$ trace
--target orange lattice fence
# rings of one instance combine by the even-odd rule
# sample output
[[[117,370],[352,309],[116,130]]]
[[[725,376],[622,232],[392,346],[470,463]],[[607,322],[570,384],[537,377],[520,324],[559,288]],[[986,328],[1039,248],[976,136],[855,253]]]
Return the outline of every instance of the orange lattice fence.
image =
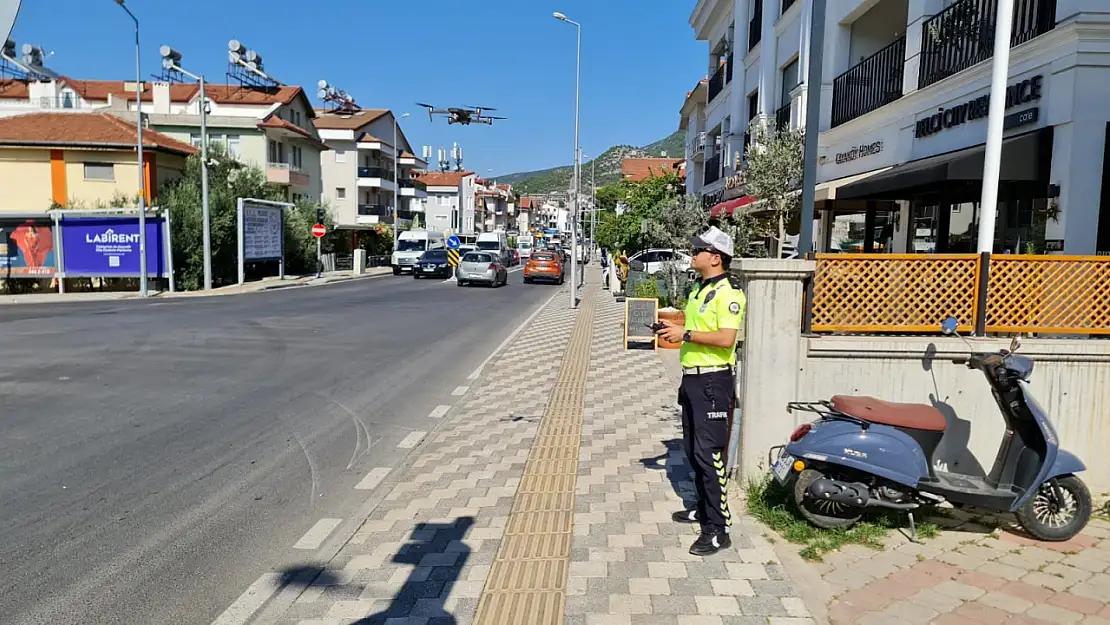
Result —
[[[1110,256],[1045,256],[1003,255],[991,257],[986,312],[986,328],[988,332],[1011,333],[1023,332],[1081,334],[1110,334]]]
[[[948,317],[957,317],[963,331],[973,330],[976,316],[976,298],[979,269],[979,255],[931,255],[818,254],[814,281],[811,325],[813,332],[857,332],[861,333],[936,332],[941,321]]]

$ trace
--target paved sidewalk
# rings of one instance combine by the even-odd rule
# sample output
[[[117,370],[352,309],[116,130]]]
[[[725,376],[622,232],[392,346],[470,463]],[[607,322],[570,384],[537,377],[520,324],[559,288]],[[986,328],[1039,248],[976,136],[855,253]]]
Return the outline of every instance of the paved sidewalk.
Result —
[[[824,562],[802,565],[820,574],[828,594],[835,597],[828,607],[828,618],[835,625],[880,625],[899,623],[953,625],[1005,624],[1009,625],[1058,624],[1110,625],[1110,522],[1095,518],[1078,537],[1063,543],[1040,542],[1022,536],[1011,516],[980,515],[948,509],[945,517],[930,520],[948,527],[935,538],[914,545],[902,533],[890,533],[881,552],[855,545],[824,557]]]
[[[590,276],[579,311],[567,310],[565,298],[555,298],[484,372],[446,422],[420,449],[412,466],[378,487],[391,492],[314,584],[304,588],[295,604],[278,621],[283,625],[444,624],[495,623],[507,625],[583,624],[802,625],[813,623],[760,527],[741,518],[733,528],[734,550],[702,560],[687,553],[696,529],[672,523],[669,516],[692,491],[680,446],[676,383],[667,377],[656,354],[621,349],[622,306],[597,287],[596,271]],[[584,359],[564,359],[564,354],[578,352]]]

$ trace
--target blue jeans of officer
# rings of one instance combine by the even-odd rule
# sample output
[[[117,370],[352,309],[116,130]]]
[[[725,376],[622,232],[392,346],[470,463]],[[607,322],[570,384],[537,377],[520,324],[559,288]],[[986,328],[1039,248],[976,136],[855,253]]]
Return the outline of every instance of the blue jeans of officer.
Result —
[[[727,481],[725,470],[728,427],[735,391],[733,374],[731,370],[697,374],[687,374],[683,376],[679,392],[679,402],[682,409],[682,421],[685,453],[693,470],[697,497],[697,518],[704,531],[725,532],[732,522],[727,500]]]

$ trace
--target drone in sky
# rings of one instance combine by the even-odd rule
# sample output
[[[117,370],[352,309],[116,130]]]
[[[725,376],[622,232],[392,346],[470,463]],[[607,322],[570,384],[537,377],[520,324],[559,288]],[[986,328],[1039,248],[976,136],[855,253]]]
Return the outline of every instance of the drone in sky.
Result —
[[[437,109],[433,105],[422,103],[416,103],[418,106],[427,107],[430,121],[434,115],[443,115],[447,116],[448,124],[454,124],[469,125],[473,123],[492,125],[493,120],[502,120],[507,118],[497,116],[483,115],[483,111],[495,111],[496,109],[489,107],[452,107],[444,109]]]

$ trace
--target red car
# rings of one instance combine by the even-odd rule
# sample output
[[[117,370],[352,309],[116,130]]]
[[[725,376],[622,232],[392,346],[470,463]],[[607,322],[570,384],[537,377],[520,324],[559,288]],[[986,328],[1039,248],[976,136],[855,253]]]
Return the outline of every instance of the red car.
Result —
[[[520,256],[519,251],[515,248],[511,248],[512,258],[512,266],[518,266],[520,263]]]

